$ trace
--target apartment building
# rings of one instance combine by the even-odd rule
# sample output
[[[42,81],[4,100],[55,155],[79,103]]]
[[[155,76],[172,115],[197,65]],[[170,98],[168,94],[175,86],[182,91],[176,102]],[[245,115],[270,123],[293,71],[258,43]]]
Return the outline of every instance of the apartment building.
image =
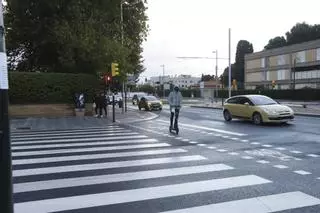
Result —
[[[320,39],[312,41],[274,49],[248,54],[245,57],[245,89],[255,89],[261,87],[279,89],[287,89],[316,88],[320,88]]]
[[[177,76],[160,76],[150,77],[150,79],[146,82],[149,84],[153,86],[157,85],[158,84],[163,84],[163,82],[166,84],[172,84],[176,85],[181,88],[189,88],[193,86],[198,84],[201,79],[200,77],[193,77],[190,75],[181,75]]]

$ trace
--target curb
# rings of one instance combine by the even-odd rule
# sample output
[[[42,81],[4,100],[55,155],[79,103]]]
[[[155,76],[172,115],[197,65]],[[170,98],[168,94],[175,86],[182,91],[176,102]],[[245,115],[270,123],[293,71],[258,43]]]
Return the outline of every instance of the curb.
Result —
[[[311,117],[315,117],[320,118],[320,114],[304,113],[296,113],[295,111],[294,115],[297,116]],[[189,106],[193,108],[197,108],[212,109],[216,109],[221,110],[224,108],[220,107],[215,107],[199,106]]]

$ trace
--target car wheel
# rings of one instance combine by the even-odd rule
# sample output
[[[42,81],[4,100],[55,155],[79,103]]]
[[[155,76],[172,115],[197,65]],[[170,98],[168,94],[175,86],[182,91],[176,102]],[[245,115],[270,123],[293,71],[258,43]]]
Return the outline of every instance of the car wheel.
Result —
[[[261,114],[256,112],[255,114],[254,112],[252,119],[254,124],[257,125],[261,125],[263,122]]]
[[[227,110],[226,109],[223,113],[224,117],[225,120],[229,122],[230,120],[231,122],[232,118],[231,113]]]

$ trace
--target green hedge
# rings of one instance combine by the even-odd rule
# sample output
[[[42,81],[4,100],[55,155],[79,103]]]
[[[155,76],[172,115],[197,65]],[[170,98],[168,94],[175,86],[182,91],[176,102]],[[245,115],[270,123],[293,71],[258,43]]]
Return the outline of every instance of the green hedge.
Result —
[[[60,103],[73,103],[73,94],[76,92],[84,92],[86,96],[86,99],[91,101],[95,90],[99,88],[99,82],[96,76],[83,74],[50,73],[33,73],[13,72],[9,72],[9,96],[10,104],[37,104]]]
[[[275,99],[292,100],[309,101],[320,100],[320,89],[300,89],[298,90],[244,90],[232,91],[232,96],[238,95],[251,94],[259,94],[268,96]],[[222,98],[227,98],[228,96],[228,91],[226,90],[221,90],[223,91],[219,91],[219,97]]]

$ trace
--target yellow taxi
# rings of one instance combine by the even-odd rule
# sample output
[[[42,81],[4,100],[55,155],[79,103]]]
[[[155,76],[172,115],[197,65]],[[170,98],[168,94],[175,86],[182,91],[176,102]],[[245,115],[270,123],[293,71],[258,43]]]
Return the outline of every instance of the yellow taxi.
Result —
[[[223,111],[223,116],[226,121],[230,121],[234,118],[249,120],[252,120],[254,124],[259,125],[263,123],[286,123],[294,119],[294,111],[290,107],[283,105],[272,99],[266,96],[260,95],[242,95],[236,96],[230,98],[225,101]]]

